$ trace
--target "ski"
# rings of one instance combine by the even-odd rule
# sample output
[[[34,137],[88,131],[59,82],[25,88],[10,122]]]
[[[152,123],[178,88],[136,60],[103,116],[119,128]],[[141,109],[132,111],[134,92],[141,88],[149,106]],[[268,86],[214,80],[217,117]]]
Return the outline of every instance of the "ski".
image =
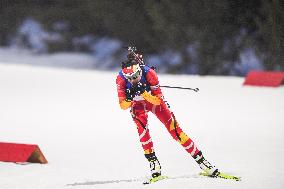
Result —
[[[143,182],[144,185],[154,183],[161,180],[167,179],[170,177],[164,176],[159,176],[157,177],[151,178]]]
[[[241,181],[241,177],[239,177],[235,176],[220,172],[218,175],[214,176],[211,175],[207,173],[203,172],[202,172],[198,174],[200,174],[200,175],[214,178],[218,178],[229,179],[237,181]]]
[[[192,174],[194,175],[187,175],[171,177],[167,176],[161,176],[154,178],[138,178],[128,179],[110,180],[102,180],[92,181],[78,182],[70,184],[65,185],[68,186],[75,186],[100,185],[110,184],[125,183],[141,182],[146,185],[147,184],[155,183],[156,182],[161,180],[170,179],[187,179],[196,178],[200,178],[200,175],[196,174]]]
[[[144,179],[140,178],[127,179],[115,180],[104,180],[92,181],[78,182],[70,184],[65,185],[68,186],[75,186],[94,185],[100,185],[111,184],[124,183],[143,182],[144,185],[151,184],[163,180],[167,180],[186,179],[193,179],[205,177],[215,178],[220,177],[218,178],[237,180],[235,181],[240,181],[242,177],[238,177],[230,175],[224,173],[220,173],[218,176],[214,177],[211,176],[211,175],[204,173],[206,172],[202,172],[198,174],[187,175],[177,176],[160,176],[153,178],[149,178],[145,180],[145,177]]]

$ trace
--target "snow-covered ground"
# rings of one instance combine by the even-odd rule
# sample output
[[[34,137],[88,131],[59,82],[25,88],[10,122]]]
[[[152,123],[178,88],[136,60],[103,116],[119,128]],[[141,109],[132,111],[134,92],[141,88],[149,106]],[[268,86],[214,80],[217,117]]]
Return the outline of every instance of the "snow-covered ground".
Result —
[[[50,54],[39,54],[30,50],[26,49],[12,48],[0,48],[0,61],[1,63],[12,64],[18,64],[39,66],[50,67],[61,68],[84,69],[93,69],[97,67],[97,62],[92,55],[84,53],[82,53],[76,52],[78,53],[70,52],[62,52]]]
[[[160,83],[164,85],[191,87],[197,87],[201,90],[197,93],[191,91],[171,89],[163,89],[164,94],[170,104],[183,130],[193,139],[209,161],[214,164],[222,171],[242,177],[242,181],[238,182],[230,180],[204,178],[197,175],[201,171],[193,160],[176,141],[172,139],[162,124],[151,114],[149,118],[149,127],[157,155],[162,165],[162,172],[166,175],[180,178],[162,181],[151,185],[142,185],[143,179],[150,174],[148,163],[144,157],[138,138],[138,134],[129,112],[120,110],[117,100],[115,80],[117,73],[80,70],[69,70],[13,64],[0,64],[0,142],[8,142],[38,144],[49,163],[44,165],[40,164],[32,164],[22,165],[11,163],[0,162],[0,189],[63,189],[138,188],[184,189],[193,188],[211,189],[244,188],[265,188],[282,189],[284,185],[284,99],[284,87],[276,88],[269,88],[247,87],[242,86],[244,78],[236,77],[213,77],[160,75]],[[115,183],[116,180],[123,180],[119,183]]]

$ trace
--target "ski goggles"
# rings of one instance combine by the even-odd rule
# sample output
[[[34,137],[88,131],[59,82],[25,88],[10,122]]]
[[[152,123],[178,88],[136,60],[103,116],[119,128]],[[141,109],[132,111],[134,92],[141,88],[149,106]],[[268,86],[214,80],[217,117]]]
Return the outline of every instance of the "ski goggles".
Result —
[[[140,70],[136,70],[138,71],[132,74],[126,74],[124,75],[126,79],[130,81],[133,80],[137,79],[140,75],[141,77],[141,70],[139,69]]]

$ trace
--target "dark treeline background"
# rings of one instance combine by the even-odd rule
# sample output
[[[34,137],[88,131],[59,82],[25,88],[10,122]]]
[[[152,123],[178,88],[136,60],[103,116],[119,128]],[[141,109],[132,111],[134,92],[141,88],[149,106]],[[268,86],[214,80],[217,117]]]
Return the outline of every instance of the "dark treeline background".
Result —
[[[231,64],[237,64],[240,52],[247,48],[253,48],[257,54],[263,61],[264,65],[267,70],[284,70],[284,0],[278,0],[162,0],[66,0],[1,0],[0,15],[0,44],[3,46],[7,45],[7,40],[10,34],[14,32],[19,25],[26,17],[30,16],[40,21],[46,29],[50,28],[52,23],[63,20],[69,24],[69,29],[65,34],[66,42],[73,37],[88,34],[93,34],[97,36],[108,36],[119,39],[126,44],[135,44],[139,49],[143,49],[143,53],[159,53],[168,49],[174,49],[180,52],[186,51],[189,44],[197,44],[197,55],[201,63],[199,66],[199,74],[203,75],[212,74],[220,74],[227,75],[228,70],[222,69],[224,62]],[[187,53],[183,53],[182,63],[172,67],[171,72],[175,73],[182,69],[186,64],[190,64],[191,56]],[[66,45],[63,50],[73,50],[71,46]]]

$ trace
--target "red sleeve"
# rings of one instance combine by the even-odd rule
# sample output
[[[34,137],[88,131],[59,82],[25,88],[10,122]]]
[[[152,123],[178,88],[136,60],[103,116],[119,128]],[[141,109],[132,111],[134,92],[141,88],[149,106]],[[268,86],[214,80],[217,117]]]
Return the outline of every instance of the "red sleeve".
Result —
[[[126,87],[126,83],[124,79],[125,78],[122,78],[119,74],[116,79],[117,90],[119,101],[120,102],[126,98],[125,91]]]
[[[158,77],[156,73],[153,69],[150,69],[147,74],[146,77],[147,82],[150,84],[151,91],[152,95],[158,96],[162,96],[162,92],[160,88],[159,83]]]

